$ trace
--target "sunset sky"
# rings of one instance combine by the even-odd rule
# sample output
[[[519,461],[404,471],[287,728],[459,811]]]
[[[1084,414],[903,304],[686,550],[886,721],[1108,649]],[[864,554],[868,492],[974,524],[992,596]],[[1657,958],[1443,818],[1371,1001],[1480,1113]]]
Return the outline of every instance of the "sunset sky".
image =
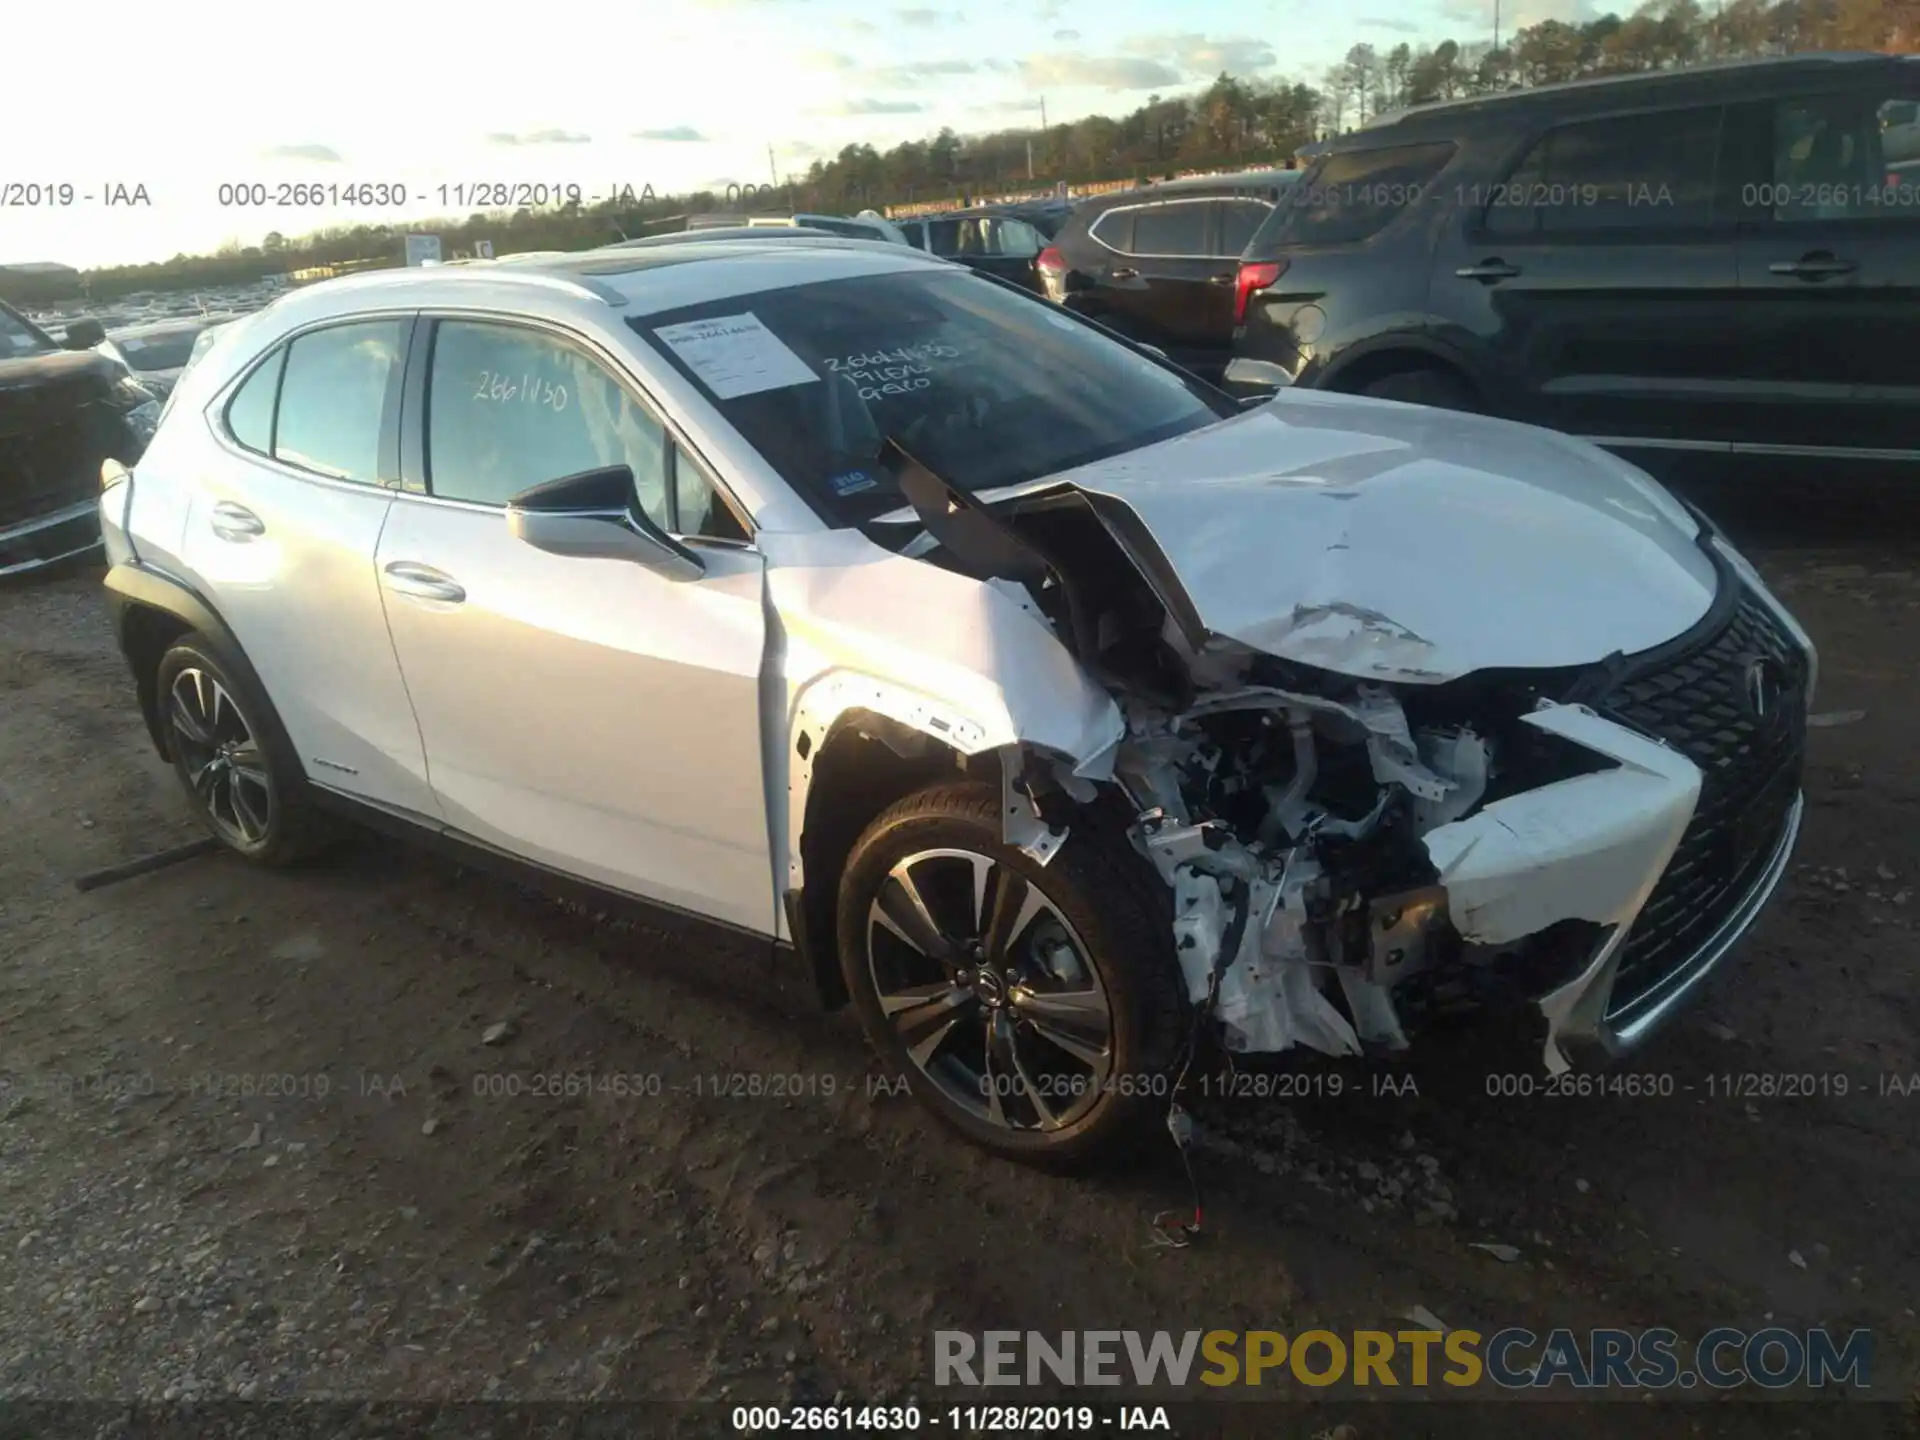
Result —
[[[0,208],[0,263],[53,259],[80,267],[151,260],[359,220],[421,219],[448,212],[435,188],[497,179],[581,184],[590,196],[623,185],[662,192],[771,179],[768,145],[783,176],[854,141],[882,147],[951,127],[963,134],[1038,122],[1042,95],[1052,122],[1133,109],[1148,97],[1197,90],[1220,71],[1314,82],[1353,45],[1490,38],[1493,0],[1364,0],[1343,9],[1306,0],[1190,0],[1175,10],[1156,0],[1061,0],[902,6],[835,0],[665,0],[422,7],[340,0],[304,24],[289,10],[215,0],[172,11],[123,0],[93,0],[83,46],[73,43],[74,10],[42,4],[9,16],[8,112],[35,120],[0,140],[0,184],[71,181],[82,194],[144,184],[151,207]],[[221,182],[404,182],[420,199],[404,211],[230,209],[217,204]],[[1588,0],[1504,0],[1502,29],[1548,17],[1583,19],[1600,9]]]

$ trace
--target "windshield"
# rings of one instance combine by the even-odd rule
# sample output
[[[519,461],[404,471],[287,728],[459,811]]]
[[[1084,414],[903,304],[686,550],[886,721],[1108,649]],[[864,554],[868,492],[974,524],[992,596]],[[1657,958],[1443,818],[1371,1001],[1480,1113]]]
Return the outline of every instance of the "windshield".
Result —
[[[1066,470],[1212,424],[1237,410],[1233,402],[1047,304],[984,278],[942,268],[817,282],[706,303],[627,322],[702,390],[766,461],[831,524],[861,524],[902,504],[895,480],[878,461],[888,438],[961,491],[980,493]]]
[[[0,359],[50,353],[58,348],[52,341],[19,315],[4,306],[0,306]]]
[[[114,343],[134,370],[145,372],[172,370],[185,366],[192,354],[199,331],[196,327],[147,335],[116,339]]]

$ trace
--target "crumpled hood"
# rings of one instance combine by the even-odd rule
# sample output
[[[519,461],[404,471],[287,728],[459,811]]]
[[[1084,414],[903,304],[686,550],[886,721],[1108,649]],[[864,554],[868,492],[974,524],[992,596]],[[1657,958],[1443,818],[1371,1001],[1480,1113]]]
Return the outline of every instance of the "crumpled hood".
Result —
[[[1067,485],[1124,503],[1141,521],[1206,629],[1275,656],[1364,678],[1435,684],[1486,668],[1548,668],[1586,664],[1659,645],[1698,622],[1711,605],[1718,579],[1690,514],[1645,475],[1600,449],[1543,429],[1436,409],[1315,392],[1294,392],[1222,424],[981,499],[990,503]]]

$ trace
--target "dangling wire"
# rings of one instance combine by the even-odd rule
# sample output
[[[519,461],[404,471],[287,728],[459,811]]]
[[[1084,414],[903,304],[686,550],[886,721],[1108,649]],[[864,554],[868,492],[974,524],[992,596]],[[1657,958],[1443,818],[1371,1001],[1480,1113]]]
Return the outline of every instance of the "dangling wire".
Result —
[[[1189,1185],[1192,1206],[1191,1221],[1180,1221],[1177,1210],[1167,1209],[1156,1213],[1149,1224],[1153,1243],[1166,1248],[1187,1248],[1202,1232],[1204,1216],[1201,1188],[1192,1157],[1193,1122],[1189,1113],[1179,1102],[1197,1054],[1199,1039],[1215,1012],[1221,978],[1238,954],[1250,915],[1251,892],[1246,880],[1232,878],[1234,910],[1210,975],[1206,999],[1193,1018],[1182,1064],[1172,1088],[1166,1124],[1181,1159]]]

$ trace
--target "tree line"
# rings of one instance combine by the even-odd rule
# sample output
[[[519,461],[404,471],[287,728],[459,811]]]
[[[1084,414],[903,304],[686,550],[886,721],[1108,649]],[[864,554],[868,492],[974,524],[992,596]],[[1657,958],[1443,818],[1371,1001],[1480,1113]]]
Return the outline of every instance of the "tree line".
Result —
[[[1091,115],[1073,122],[962,136],[950,129],[880,151],[868,144],[850,144],[770,195],[755,196],[758,205],[833,212],[1046,185],[1156,176],[1173,171],[1278,162],[1314,140],[1341,133],[1401,107],[1602,75],[1654,71],[1714,61],[1818,51],[1920,52],[1920,7],[1915,0],[1729,0],[1649,0],[1624,18],[1612,13],[1578,26],[1550,19],[1498,39],[1387,48],[1357,43],[1316,81],[1219,76],[1196,96],[1152,97],[1125,116]],[[247,283],[271,274],[380,258],[399,264],[407,232],[437,231],[447,255],[472,252],[475,241],[490,240],[496,254],[578,249],[674,227],[680,215],[736,208],[723,194],[699,193],[393,225],[340,225],[296,238],[270,234],[261,246],[226,245],[215,253],[87,272],[85,289],[95,300],[147,291],[189,290]],[[72,290],[57,280],[0,274],[0,293],[19,304],[68,298]]]

